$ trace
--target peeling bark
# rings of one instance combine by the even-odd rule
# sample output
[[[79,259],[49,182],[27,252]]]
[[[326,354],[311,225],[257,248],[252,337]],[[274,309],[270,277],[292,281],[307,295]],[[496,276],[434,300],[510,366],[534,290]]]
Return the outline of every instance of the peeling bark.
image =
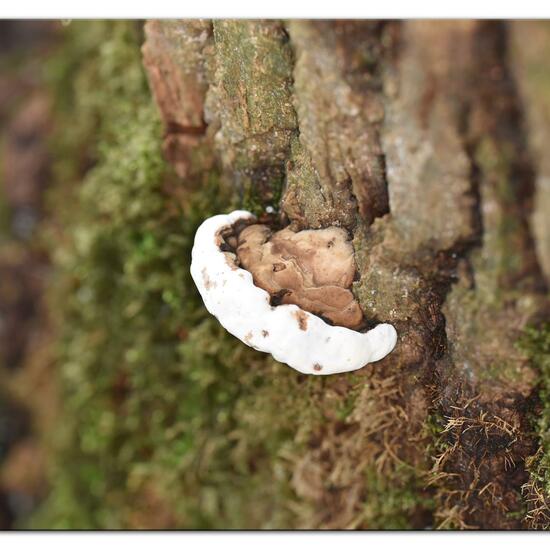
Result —
[[[207,54],[212,41],[211,36],[212,32],[211,23],[199,20],[182,22],[174,21],[150,21],[145,24],[146,41],[143,50],[143,58],[152,91],[159,108],[166,132],[163,144],[163,149],[166,157],[181,178],[187,178],[198,172],[210,169],[209,154],[197,154],[207,140],[204,113],[207,86]]]

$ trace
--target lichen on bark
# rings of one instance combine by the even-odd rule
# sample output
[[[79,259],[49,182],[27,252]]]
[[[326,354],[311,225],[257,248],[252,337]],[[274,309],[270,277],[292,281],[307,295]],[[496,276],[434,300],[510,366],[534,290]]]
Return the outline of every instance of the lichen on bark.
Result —
[[[292,56],[287,34],[281,24],[275,21],[222,21],[214,21],[215,58],[213,74],[206,105],[206,119],[215,130],[215,143],[224,173],[234,187],[246,198],[245,205],[256,213],[260,213],[267,204],[277,209],[285,176],[285,164],[292,138],[296,132],[296,115],[291,102]]]
[[[384,24],[366,22],[314,23],[307,21],[291,21],[287,27],[295,53],[294,84],[294,98],[299,124],[299,139],[290,158],[288,188],[283,204],[290,217],[310,227],[342,226],[353,228],[359,218],[367,224],[388,211],[387,191],[384,176],[384,158],[380,147],[379,126],[384,113],[380,94],[381,82],[379,73],[380,58],[385,48],[380,39],[384,31]],[[315,181],[314,194],[303,181],[304,170]]]

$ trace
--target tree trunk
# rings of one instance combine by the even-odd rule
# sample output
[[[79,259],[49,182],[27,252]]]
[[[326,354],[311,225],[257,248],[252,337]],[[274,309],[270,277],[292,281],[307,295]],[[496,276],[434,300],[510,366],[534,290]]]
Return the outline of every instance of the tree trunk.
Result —
[[[345,227],[353,237],[359,275],[353,289],[368,321],[393,323],[400,339],[390,356],[351,375],[339,375],[309,382],[321,420],[308,427],[307,441],[287,464],[296,513],[286,527],[331,528],[446,527],[507,529],[550,526],[545,424],[549,411],[541,351],[543,329],[526,329],[548,319],[547,285],[550,279],[550,163],[544,149],[550,138],[550,91],[546,76],[550,49],[550,26],[545,22],[409,21],[149,21],[145,27],[144,63],[165,127],[164,152],[189,192],[202,186],[205,174],[218,173],[237,204],[261,214],[271,205],[283,221],[301,228]],[[304,397],[302,384],[286,397],[296,405]],[[264,516],[252,526],[269,525]]]

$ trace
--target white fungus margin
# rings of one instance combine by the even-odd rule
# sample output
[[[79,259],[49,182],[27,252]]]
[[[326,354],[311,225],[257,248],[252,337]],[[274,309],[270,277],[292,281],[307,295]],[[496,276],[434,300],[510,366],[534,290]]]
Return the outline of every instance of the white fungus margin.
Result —
[[[380,360],[393,350],[398,335],[391,324],[380,324],[364,334],[341,326],[332,326],[324,322],[321,318],[294,305],[271,306],[269,293],[254,285],[251,273],[238,267],[236,255],[220,249],[221,231],[232,226],[240,220],[255,221],[254,215],[247,211],[235,211],[226,215],[217,215],[205,220],[197,230],[192,251],[191,274],[208,311],[215,316],[226,330],[254,349],[271,354],[275,359],[288,365],[301,373],[323,375],[354,371],[369,363]]]

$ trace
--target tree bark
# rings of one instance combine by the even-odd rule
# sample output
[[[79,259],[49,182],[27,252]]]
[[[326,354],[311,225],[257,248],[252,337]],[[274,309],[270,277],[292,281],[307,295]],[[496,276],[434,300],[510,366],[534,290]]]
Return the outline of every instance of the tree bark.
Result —
[[[188,191],[201,185],[205,173],[217,171],[240,205],[262,214],[267,206],[275,208],[281,222],[300,228],[344,227],[352,234],[359,273],[353,289],[369,322],[391,322],[400,335],[396,349],[386,359],[348,376],[333,376],[319,382],[324,419],[293,466],[291,487],[307,507],[299,516],[298,527],[353,528],[385,527],[389,516],[401,518],[395,526],[511,529],[548,526],[548,496],[532,474],[541,440],[535,424],[546,406],[538,397],[542,382],[528,353],[515,345],[526,326],[548,320],[548,284],[550,280],[550,162],[545,154],[550,114],[547,85],[540,73],[549,69],[550,27],[547,23],[454,21],[149,21],[145,27],[144,64],[165,126],[164,151]],[[334,412],[354,397],[344,421]]]

